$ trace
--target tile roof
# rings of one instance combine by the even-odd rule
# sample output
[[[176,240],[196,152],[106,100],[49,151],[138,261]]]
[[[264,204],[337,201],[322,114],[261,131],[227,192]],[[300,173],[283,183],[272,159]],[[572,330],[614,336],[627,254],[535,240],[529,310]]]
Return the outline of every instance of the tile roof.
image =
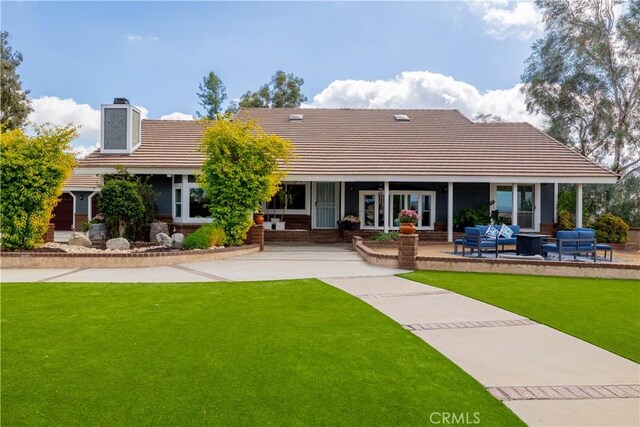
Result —
[[[305,109],[242,109],[237,116],[241,119],[254,118],[267,133],[277,134],[293,142],[297,156],[289,171],[291,175],[403,176],[430,177],[456,176],[465,177],[527,177],[592,178],[615,179],[616,175],[575,152],[526,123],[473,123],[456,110],[392,109]],[[80,163],[81,167],[104,167],[118,164],[139,168],[188,168],[199,169],[203,158],[196,150],[202,127],[197,121],[142,120],[142,146],[132,155],[105,155],[95,151]],[[394,117],[397,113],[409,116],[409,121],[398,121]],[[303,120],[290,120],[290,114],[303,114]]]
[[[72,188],[83,188],[90,189],[97,188],[101,187],[101,178],[96,175],[83,175],[79,174],[74,171],[69,179],[65,182],[64,187],[65,189]]]

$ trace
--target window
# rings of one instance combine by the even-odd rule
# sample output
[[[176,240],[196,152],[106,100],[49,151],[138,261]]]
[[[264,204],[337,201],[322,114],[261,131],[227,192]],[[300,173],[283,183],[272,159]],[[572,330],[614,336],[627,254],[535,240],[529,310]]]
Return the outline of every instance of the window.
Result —
[[[189,188],[189,218],[205,218],[210,216],[210,212],[208,207],[209,203],[209,199],[202,188]]]
[[[175,208],[175,212],[174,216],[177,218],[182,218],[182,192],[181,188],[175,188],[174,191]]]
[[[400,226],[398,215],[402,209],[414,210],[422,216],[418,224],[418,229],[433,229],[435,218],[435,192],[429,191],[416,192],[400,191],[390,191],[390,209],[388,222],[389,228],[396,229]],[[385,203],[383,191],[360,191],[360,201],[361,223],[363,228],[369,228],[380,229],[384,227],[384,209]]]
[[[209,206],[210,201],[204,190],[195,183],[195,177],[192,175],[173,175],[173,214],[175,221],[181,223],[206,223],[211,221]]]
[[[491,198],[495,201],[495,205],[491,208],[498,211],[499,222],[510,225],[515,223],[520,226],[522,230],[531,230],[535,231],[539,230],[540,215],[540,211],[538,207],[540,204],[540,184],[491,184]]]
[[[504,223],[508,225],[512,225],[512,215],[513,211],[512,202],[512,185],[497,185],[496,188],[495,205],[494,209],[498,210],[498,215],[501,223]]]
[[[278,193],[266,204],[265,211],[268,213],[308,214],[308,205],[307,200],[309,195],[308,184],[284,184]]]

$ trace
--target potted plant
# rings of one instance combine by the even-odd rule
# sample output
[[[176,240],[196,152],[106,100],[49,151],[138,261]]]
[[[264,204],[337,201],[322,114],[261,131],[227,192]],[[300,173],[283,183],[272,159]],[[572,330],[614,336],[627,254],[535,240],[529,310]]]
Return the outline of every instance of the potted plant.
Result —
[[[262,225],[264,222],[264,215],[262,209],[263,208],[258,208],[258,210],[254,213],[253,220],[256,225]]]
[[[416,230],[416,225],[420,217],[418,213],[414,210],[408,210],[404,209],[399,212],[398,219],[400,223],[399,230],[400,234],[414,234]]]
[[[360,225],[360,218],[354,215],[346,215],[342,220],[340,225],[342,230],[352,231],[358,229]]]

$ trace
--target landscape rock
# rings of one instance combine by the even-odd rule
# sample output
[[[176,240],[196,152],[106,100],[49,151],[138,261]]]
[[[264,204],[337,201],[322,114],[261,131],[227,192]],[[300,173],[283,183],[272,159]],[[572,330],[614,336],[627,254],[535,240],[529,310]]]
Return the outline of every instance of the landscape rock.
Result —
[[[156,221],[155,221],[151,223],[150,228],[150,235],[149,233],[150,242],[155,242],[157,237],[156,237],[159,233],[163,233],[167,235],[169,235],[169,231],[168,224],[164,222]]]
[[[108,250],[125,250],[130,249],[130,244],[128,240],[124,238],[113,238],[115,239],[111,239],[106,242],[106,246]]]
[[[155,237],[158,243],[159,243],[163,246],[168,246],[166,247],[172,246],[173,242],[172,238],[167,234],[163,232],[159,232],[161,233],[157,233]]]
[[[88,236],[91,241],[103,241],[107,240],[108,232],[106,224],[102,223],[96,223],[92,224],[88,232]]]
[[[87,247],[90,247],[92,243],[90,239],[81,233],[75,232],[69,237],[68,244],[71,245]]]
[[[183,244],[184,239],[184,235],[181,233],[174,233],[172,237],[173,245],[174,249],[175,248],[181,249]]]

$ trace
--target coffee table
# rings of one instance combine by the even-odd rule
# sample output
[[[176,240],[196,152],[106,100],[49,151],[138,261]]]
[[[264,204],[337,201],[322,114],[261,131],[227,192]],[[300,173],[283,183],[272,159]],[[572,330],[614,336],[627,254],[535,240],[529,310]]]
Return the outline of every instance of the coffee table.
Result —
[[[516,234],[516,254],[519,255],[528,255],[526,256],[541,255],[542,253],[542,242],[544,238],[550,237],[550,235],[528,233]]]

